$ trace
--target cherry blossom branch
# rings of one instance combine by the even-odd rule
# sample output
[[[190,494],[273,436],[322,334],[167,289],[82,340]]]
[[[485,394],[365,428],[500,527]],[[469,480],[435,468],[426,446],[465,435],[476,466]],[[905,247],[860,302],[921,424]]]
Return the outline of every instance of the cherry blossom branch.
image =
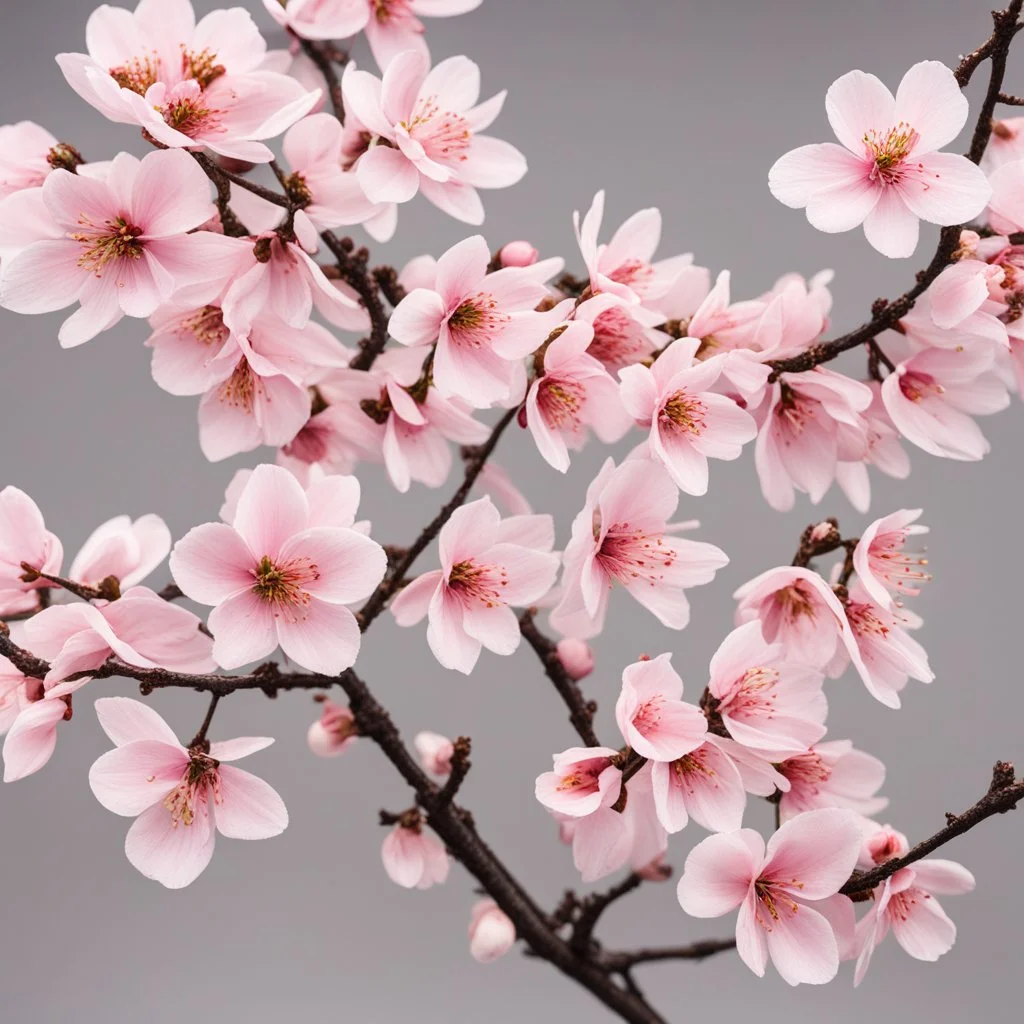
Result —
[[[855,875],[838,891],[849,896],[869,891],[899,870],[925,857],[951,840],[965,833],[991,816],[1013,810],[1024,797],[1024,778],[1016,780],[1013,763],[1000,761],[995,764],[991,782],[986,794],[971,807],[959,815],[946,812],[947,825],[927,839],[917,844],[904,856],[887,861],[867,872]]]
[[[879,298],[872,306],[872,316],[870,320],[836,339],[816,344],[797,356],[768,362],[772,369],[771,380],[776,380],[781,374],[803,372],[836,358],[844,352],[871,341],[883,331],[891,328],[912,309],[918,299],[952,260],[959,244],[961,225],[943,227],[935,254],[926,268],[918,273],[915,285],[892,302]],[[953,74],[962,88],[969,83],[975,71],[984,60],[991,60],[991,70],[987,92],[978,114],[967,156],[974,163],[979,163],[986,149],[991,132],[992,117],[999,99],[1010,46],[1021,26],[1017,24],[1024,0],[1012,0],[1006,9],[993,12],[994,32],[984,44],[961,60]]]
[[[647,948],[623,952],[606,952],[601,955],[600,962],[610,970],[620,973],[628,970],[638,964],[677,959],[694,960],[702,960],[717,953],[735,949],[736,939],[699,940],[689,945]]]
[[[426,525],[413,543],[396,562],[384,579],[360,610],[357,617],[364,632],[378,615],[383,611],[388,601],[405,583],[405,575],[419,556],[437,535],[453,514],[464,502],[488,459],[493,452],[504,431],[515,418],[518,411],[516,406],[506,411],[493,428],[488,440],[478,447],[462,449],[466,461],[464,479],[452,497],[441,509],[431,522]]]
[[[118,579],[113,576],[106,577],[95,587],[56,575],[38,571],[26,563],[22,563],[21,567],[23,571],[22,581],[29,583],[39,580],[44,580],[73,594],[85,600],[95,600],[99,599],[111,601],[120,599],[120,587]]]
[[[529,609],[519,619],[520,633],[540,658],[546,674],[569,709],[569,719],[585,746],[601,746],[593,727],[593,720],[597,710],[596,703],[586,699],[578,683],[568,674],[559,657],[554,642],[541,632],[534,621],[535,610]]]
[[[297,37],[303,51],[317,67],[325,81],[334,115],[342,125],[345,121],[345,110],[340,80],[334,67],[335,63],[343,65],[348,61],[347,53],[329,44],[319,44],[310,40]]]
[[[621,881],[606,891],[588,896],[579,905],[581,909],[573,927],[570,943],[576,951],[582,954],[590,949],[593,932],[601,916],[610,905],[619,899],[633,892],[643,884],[644,879],[632,871]]]
[[[1024,106],[1024,96],[1019,96],[1000,92],[998,99],[999,103],[1014,106]]]

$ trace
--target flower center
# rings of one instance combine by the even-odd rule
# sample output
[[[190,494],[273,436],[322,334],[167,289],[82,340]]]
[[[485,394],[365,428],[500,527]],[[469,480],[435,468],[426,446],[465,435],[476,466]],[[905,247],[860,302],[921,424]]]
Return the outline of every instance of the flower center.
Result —
[[[168,90],[162,104],[157,107],[168,126],[189,137],[194,137],[198,134],[221,130],[217,116],[219,112],[204,104],[202,88],[198,82],[193,80],[185,80]]]
[[[625,585],[642,581],[654,586],[664,582],[665,578],[664,570],[669,569],[677,559],[677,551],[661,536],[650,535],[641,530],[632,528],[629,523],[612,524],[597,553],[597,557],[604,571]]]
[[[441,110],[435,97],[426,97],[419,102],[409,121],[400,123],[402,127],[423,146],[428,156],[436,161],[444,163],[461,162],[467,159],[472,137],[472,133],[468,120],[459,114]]]
[[[500,311],[496,299],[488,293],[481,292],[476,295],[463,301],[449,316],[448,325],[453,341],[460,345],[475,348],[480,348],[496,339],[511,320],[510,316]]]
[[[782,429],[784,433],[800,434],[809,420],[815,419],[818,410],[819,402],[800,394],[791,387],[784,384],[781,389],[780,400],[774,411],[778,424]]]
[[[191,334],[196,342],[205,346],[222,346],[230,336],[230,331],[224,323],[222,310],[219,306],[208,305],[181,320],[178,325],[175,333],[184,334]]]
[[[508,584],[507,570],[500,566],[476,563],[471,558],[455,564],[451,568],[447,582],[449,589],[455,591],[465,602],[479,601],[489,608],[504,604],[500,590]]]
[[[798,580],[790,585],[779,589],[774,595],[774,601],[775,609],[784,621],[791,624],[804,617],[811,619],[816,618],[815,605],[811,592]]]
[[[305,587],[321,578],[318,566],[307,557],[299,557],[284,563],[277,564],[268,556],[264,555],[252,572],[254,577],[253,591],[259,598],[273,606],[275,617],[286,611],[290,617],[310,604],[311,598]]]
[[[900,390],[904,397],[913,402],[920,402],[928,398],[944,395],[945,389],[930,375],[915,371],[910,371],[901,375],[899,379]]]
[[[242,358],[239,362],[230,377],[220,385],[217,391],[217,397],[220,402],[236,407],[251,415],[254,407],[255,399],[258,393],[262,393],[263,386],[262,381],[251,369],[246,359]]]
[[[216,54],[207,49],[195,53],[182,48],[182,71],[185,78],[196,81],[202,89],[208,88],[211,83],[225,74],[226,70],[224,66],[216,62]]]
[[[659,423],[674,432],[698,436],[706,429],[707,408],[701,400],[683,390],[674,392],[666,401],[659,414]]]
[[[678,781],[682,782],[687,776],[698,774],[710,779],[717,774],[706,762],[705,747],[701,747],[672,762],[672,768]]]
[[[78,267],[98,275],[108,264],[122,260],[137,260],[141,258],[144,248],[138,237],[144,232],[121,216],[106,221],[100,226],[94,226],[83,213],[78,220],[85,230],[68,235],[71,239],[84,245],[84,250],[78,261]]]
[[[872,180],[879,179],[886,183],[897,183],[903,176],[903,163],[916,145],[920,137],[918,133],[905,122],[901,122],[884,135],[872,129],[863,138],[868,158],[875,162],[870,175]]]
[[[632,724],[642,735],[647,736],[658,728],[661,718],[662,708],[665,698],[660,695],[656,695],[642,704],[633,715]]]
[[[416,21],[410,8],[409,0],[370,0],[372,15],[380,25],[396,23]]]
[[[773,926],[772,922],[780,920],[781,911],[787,911],[796,914],[799,910],[799,905],[789,894],[786,890],[771,880],[760,878],[755,881],[754,886],[758,904],[756,918],[759,924],[769,932]],[[794,880],[788,884],[801,889],[803,884]]]
[[[847,617],[855,633],[859,636],[871,635],[880,640],[886,640],[890,631],[890,626],[881,619],[872,606],[866,603],[849,602],[846,607]]]
[[[920,593],[920,588],[917,584],[928,582],[933,578],[924,568],[928,565],[928,560],[917,553],[910,553],[903,550],[908,534],[906,529],[891,531],[876,538],[869,548],[869,564],[872,572],[898,590],[909,595],[914,596]]]
[[[588,761],[578,762],[572,766],[571,770],[561,777],[556,788],[559,792],[584,790],[591,791],[597,790],[599,777],[603,770],[608,767],[608,761],[601,759],[593,759]]]
[[[832,773],[832,769],[816,751],[809,752],[787,759],[778,766],[778,770],[792,783],[807,789],[816,794],[820,791],[820,786],[830,780]]]
[[[780,678],[779,670],[762,666],[747,669],[733,684],[730,690],[721,700],[721,706],[727,706],[731,714],[744,713],[772,717],[774,713],[777,696],[776,688]]]
[[[628,259],[605,275],[614,282],[631,287],[642,286],[650,283],[655,275],[654,268],[646,261],[635,259]]]
[[[598,359],[608,370],[612,371],[639,361],[651,353],[652,347],[641,325],[620,308],[612,306],[593,320],[594,337],[586,352]]]
[[[549,425],[556,429],[566,429],[573,432],[579,431],[581,425],[579,413],[586,400],[586,390],[578,381],[545,377],[539,384],[537,398],[540,411]]]
[[[193,825],[197,813],[208,813],[208,801],[211,796],[216,804],[220,802],[219,762],[203,753],[192,751],[181,781],[163,801],[163,805],[171,814],[173,827]]]
[[[109,69],[109,74],[121,88],[127,89],[144,97],[148,89],[160,79],[161,71],[161,62],[158,54],[154,53],[141,57],[133,58],[125,64]]]

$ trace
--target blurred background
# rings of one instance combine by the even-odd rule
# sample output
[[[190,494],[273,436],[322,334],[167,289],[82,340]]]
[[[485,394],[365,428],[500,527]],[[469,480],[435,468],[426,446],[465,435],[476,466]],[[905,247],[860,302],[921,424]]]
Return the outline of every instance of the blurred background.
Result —
[[[291,825],[280,839],[250,844],[221,840],[209,869],[186,891],[169,892],[132,870],[121,849],[128,822],[104,811],[88,791],[87,768],[109,745],[84,699],[43,772],[2,790],[0,977],[5,1023],[171,1024],[186,1015],[259,1024],[284,1019],[448,1022],[611,1021],[585,991],[517,952],[486,968],[469,959],[466,931],[474,884],[457,864],[446,886],[409,893],[388,882],[380,863],[377,809],[406,807],[410,796],[388,764],[367,741],[341,760],[319,761],[306,750],[304,733],[317,712],[308,695],[241,694],[220,705],[212,738],[270,733],[278,742],[245,765],[272,782],[290,807]],[[835,268],[835,333],[862,322],[874,297],[902,292],[928,258],[936,233],[926,230],[916,259],[892,263],[870,249],[861,234],[821,235],[767,193],[766,174],[774,158],[796,145],[831,138],[822,103],[830,81],[853,67],[877,73],[894,89],[906,67],[928,57],[951,64],[989,35],[986,0],[774,0],[755,4],[738,0],[487,0],[467,17],[427,20],[434,58],[464,53],[481,63],[485,97],[507,86],[510,97],[493,133],[524,150],[531,170],[519,187],[484,195],[491,248],[521,236],[578,270],[570,218],[601,187],[609,193],[605,236],[636,208],[657,204],[666,218],[661,254],[693,250],[699,264],[733,270],[733,297],[756,296],[785,271]],[[983,423],[994,450],[981,464],[955,464],[914,451],[911,479],[898,483],[876,475],[871,515],[859,517],[835,488],[817,510],[802,497],[790,515],[771,511],[760,496],[750,451],[738,463],[713,463],[710,496],[681,502],[679,518],[700,517],[702,538],[723,546],[733,561],[711,586],[691,592],[694,619],[685,633],[671,634],[619,593],[586,691],[601,703],[599,731],[610,735],[619,672],[639,654],[670,650],[694,700],[705,686],[707,661],[730,626],[735,586],[772,565],[788,562],[804,525],[831,513],[854,535],[873,517],[901,507],[924,507],[936,580],[917,604],[936,682],[909,685],[901,712],[887,711],[852,677],[831,685],[830,736],[849,737],[888,764],[889,821],[916,841],[983,793],[996,758],[1024,760],[1019,640],[1020,410]],[[256,453],[213,466],[198,451],[195,400],[173,398],[150,380],[145,324],[129,320],[80,349],[61,351],[55,336],[62,314],[31,318],[0,311],[0,478],[33,494],[70,558],[96,525],[117,513],[160,513],[176,536],[214,517],[234,469],[260,461]],[[960,929],[957,947],[937,966],[912,961],[889,938],[857,992],[847,965],[832,987],[790,989],[773,973],[759,981],[733,956],[641,968],[637,977],[671,1021],[895,1020],[907,1013],[935,1024],[1018,1019],[1015,968],[1024,902],[1019,880],[1024,822],[1012,815],[985,824],[944,851],[977,874],[977,892],[943,901]],[[421,629],[401,631],[384,615],[368,638],[358,667],[409,737],[421,728],[474,738],[474,767],[462,793],[486,838],[544,906],[579,881],[548,817],[533,798],[533,778],[576,736],[528,647],[508,659],[486,654],[469,680],[437,666]],[[94,160],[144,148],[134,129],[109,123],[70,92],[52,58],[60,50],[82,51],[92,0],[4,2],[0,48],[0,123],[32,118]],[[613,947],[683,942],[732,933],[731,918],[702,923],[681,913],[671,884],[647,886],[607,914],[599,933]],[[497,454],[539,509],[555,513],[561,542],[605,451],[593,445],[559,477],[514,427]],[[417,486],[399,502],[378,467],[365,471],[363,508],[380,542],[407,543],[447,496]],[[396,240],[373,248],[373,261],[401,265],[415,253],[438,253],[471,232],[420,200],[402,207]],[[191,735],[205,711],[205,697],[159,692],[151,701],[182,735]],[[670,844],[669,859],[678,869],[701,831],[694,825]],[[1024,92],[1023,48],[1012,58],[1006,89]],[[285,43],[256,0],[248,1],[274,47]],[[768,828],[770,808],[752,800],[747,821]],[[103,681],[90,695],[134,692],[124,681]],[[158,587],[170,579],[164,567],[150,579]]]

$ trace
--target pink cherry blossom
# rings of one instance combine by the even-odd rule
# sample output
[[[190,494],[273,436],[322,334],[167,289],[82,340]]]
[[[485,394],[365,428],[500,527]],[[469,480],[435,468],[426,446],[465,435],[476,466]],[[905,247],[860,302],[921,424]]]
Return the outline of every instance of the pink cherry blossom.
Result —
[[[184,152],[152,152],[140,161],[124,152],[115,158],[104,182],[58,169],[45,180],[40,195],[52,222],[48,235],[4,262],[0,288],[0,304],[19,313],[46,313],[80,302],[80,309],[65,321],[58,336],[64,348],[82,344],[117,323],[123,316],[148,317],[181,285],[189,284],[206,273],[206,263],[224,242],[210,232],[189,233],[210,219],[216,211],[209,197],[209,182],[200,167]]]
[[[738,955],[755,974],[763,977],[769,956],[787,983],[823,984],[833,979],[838,971],[840,949],[830,917],[837,911],[827,903],[849,879],[861,846],[861,830],[857,816],[848,811],[830,809],[810,812],[784,824],[765,844],[758,833],[749,829],[709,836],[690,852],[677,891],[683,910],[695,917],[719,917],[739,907],[736,934]],[[846,897],[839,897],[848,916],[853,910]]]
[[[784,512],[793,507],[795,490],[807,493],[814,505],[821,501],[835,477],[838,463],[859,461],[867,452],[867,422],[862,415],[872,403],[872,392],[868,386],[822,367],[810,371],[787,375],[770,387],[768,398],[757,416],[761,424],[755,448],[755,461],[764,497],[773,508]]]
[[[58,724],[70,718],[70,705],[59,697],[43,697],[22,707],[6,735],[3,748],[4,770],[4,783],[13,782],[22,779],[44,767],[51,757],[56,747]]]
[[[404,203],[419,192],[444,212],[465,223],[482,224],[484,212],[477,188],[505,188],[519,181],[527,169],[523,155],[508,143],[483,134],[500,112],[506,94],[502,93],[479,105],[479,67],[464,56],[451,57],[432,68],[423,53],[408,49],[391,60],[380,79],[348,63],[342,81],[345,105],[364,125],[374,140],[355,164],[355,170],[369,200],[379,203]]]
[[[707,732],[707,722],[700,710],[682,700],[683,681],[671,666],[671,653],[665,653],[653,659],[643,659],[626,667],[622,676],[622,687],[615,708],[616,721],[625,740],[637,754],[655,761],[674,761],[700,746]]]
[[[903,856],[909,851],[909,844],[905,836],[887,824],[867,835],[864,841],[858,866],[866,868],[877,866],[891,859]]]
[[[730,633],[713,656],[710,667],[709,709],[719,716],[730,736],[742,745],[764,751],[797,753],[806,750],[824,735],[827,704],[822,688],[823,671],[793,659],[782,644],[765,644],[760,621],[750,621]]]
[[[569,449],[581,449],[591,428],[603,443],[615,443],[628,431],[631,421],[622,404],[616,383],[598,360],[586,351],[593,338],[593,329],[586,321],[572,320],[555,329],[544,346],[542,361],[535,357],[534,363],[537,373],[527,392],[525,408],[526,423],[542,456],[554,468],[564,473],[570,466]]]
[[[895,258],[912,256],[918,242],[919,218],[940,225],[961,224],[982,213],[992,192],[984,173],[965,157],[937,151],[956,139],[968,117],[968,104],[952,72],[938,61],[925,61],[914,65],[903,77],[895,98],[877,77],[855,70],[837,79],[827,91],[826,113],[840,145],[828,143],[799,147],[779,159],[769,173],[769,185],[774,196],[789,207],[805,208],[810,224],[825,232],[843,232],[862,224],[869,243],[883,254]]]
[[[973,875],[957,862],[929,857],[897,871],[874,891],[875,899],[868,914],[858,923],[856,936],[858,952],[854,984],[859,985],[866,973],[874,950],[891,928],[896,940],[909,955],[919,960],[934,961],[951,949],[956,939],[956,928],[935,897],[935,893],[957,895],[972,891],[976,885]]]
[[[560,560],[553,552],[554,528],[550,515],[518,516],[503,520],[488,497],[457,508],[439,534],[440,569],[425,573],[406,586],[390,604],[398,625],[411,626],[428,617],[427,640],[441,666],[468,674],[472,672],[483,646],[497,655],[511,655],[521,642],[518,621],[510,606],[528,606],[551,590]]]
[[[111,655],[134,666],[198,673],[209,672],[216,666],[211,654],[211,639],[200,630],[201,622],[192,612],[165,601],[148,588],[137,586],[123,593],[119,599],[101,606],[84,603],[54,605],[41,611],[24,624],[25,643],[32,653],[51,663],[45,682],[52,685],[73,675],[98,669]]]
[[[321,717],[310,725],[307,735],[307,742],[310,749],[317,756],[327,758],[336,757],[346,752],[355,742],[359,734],[352,711],[346,706],[337,704],[329,699],[325,699],[322,703]]]
[[[736,613],[736,624],[759,620],[764,640],[770,644],[778,644],[790,659],[821,669],[831,662],[840,647],[845,648],[858,664],[857,645],[842,605],[827,583],[816,573],[806,568],[786,566],[769,570],[743,585],[733,595],[738,602]]]
[[[397,212],[393,204],[375,204],[368,200],[354,172],[343,170],[343,146],[344,128],[336,118],[326,113],[318,113],[305,118],[291,127],[284,137],[283,152],[292,172],[287,179],[289,189],[295,193],[309,197],[308,205],[296,213],[296,218],[307,218],[318,231],[362,223],[374,239],[382,242],[390,240],[396,226]]]
[[[390,62],[405,51],[415,51],[429,58],[424,36],[425,27],[418,16],[443,17],[463,14],[477,8],[482,0],[362,0],[370,6],[370,16],[365,28],[365,33],[375,60],[382,69],[386,69]]]
[[[63,558],[63,549],[59,538],[47,529],[41,512],[32,498],[18,488],[9,485],[0,490],[0,618],[27,611],[37,606],[39,598],[35,591],[51,586],[44,579],[23,579],[26,575],[25,564],[37,572],[59,575]]]
[[[588,488],[585,506],[574,520],[571,539],[564,553],[563,597],[552,613],[552,624],[561,634],[586,639],[602,631],[611,586],[617,581],[667,628],[684,629],[689,619],[689,606],[684,589],[709,583],[717,571],[729,562],[725,553],[713,545],[671,536],[669,521],[678,504],[678,490],[664,468],[646,460],[628,460],[617,468],[609,458]]]
[[[556,648],[559,661],[566,672],[572,679],[577,681],[586,677],[592,673],[595,662],[593,652],[585,640],[568,637],[564,637],[557,643]]]
[[[0,126],[0,200],[22,190],[39,187],[54,169],[51,159],[60,156],[58,140],[45,129],[31,121],[22,121],[18,123]]]
[[[28,687],[31,683],[35,695],[43,689],[38,680],[30,680],[5,657],[0,654],[0,735],[6,734],[20,713],[28,704]]]
[[[570,818],[585,818],[604,808],[609,808],[620,796],[622,770],[618,767],[619,751],[603,747],[574,747],[553,756],[553,771],[537,776],[535,794],[538,801],[553,813]]]
[[[834,807],[846,808],[868,818],[888,806],[888,800],[875,795],[885,780],[885,766],[880,760],[855,748],[849,739],[819,743],[806,752],[783,760],[778,765],[778,770],[790,784],[790,788],[782,793],[780,803],[781,818],[784,822],[815,809]]]
[[[593,329],[593,338],[587,350],[588,354],[600,361],[611,374],[615,374],[624,367],[640,362],[668,342],[668,337],[661,332],[637,320],[633,314],[638,312],[638,307],[630,305],[622,299],[609,293],[602,293],[577,304],[572,312],[573,319],[586,321]]]
[[[662,221],[660,211],[653,207],[638,211],[621,225],[607,244],[598,243],[604,212],[604,190],[596,193],[590,208],[581,221],[578,211],[574,213],[574,225],[580,250],[590,278],[592,293],[608,292],[630,303],[644,303],[661,298],[670,289],[683,269],[692,263],[692,253],[652,262],[660,240]],[[651,323],[658,323],[662,318],[655,315]]]
[[[366,599],[384,576],[387,559],[380,545],[349,527],[318,524],[311,515],[310,502],[298,481],[285,469],[265,464],[258,466],[240,495],[233,523],[207,523],[192,530],[171,550],[171,573],[185,594],[200,603],[215,606],[209,621],[215,638],[212,655],[221,667],[234,668],[267,656],[279,645],[285,654],[307,670],[333,676],[354,665],[360,647],[360,632],[354,614],[344,605]]]
[[[414,737],[413,744],[421,763],[426,771],[440,777],[447,777],[451,772],[451,761],[454,751],[454,747],[451,740],[444,736],[430,731],[421,731]]]
[[[902,509],[874,521],[864,530],[854,551],[853,562],[858,579],[874,603],[882,609],[891,610],[895,604],[892,594],[915,596],[920,593],[920,585],[931,580],[931,575],[925,571],[928,561],[917,552],[906,552],[905,546],[909,537],[924,535],[929,528],[916,522],[922,510]]]
[[[505,244],[498,253],[498,257],[503,267],[517,267],[522,268],[535,264],[539,257],[539,252],[529,241],[517,240]]]
[[[389,321],[389,332],[400,343],[413,347],[437,342],[433,366],[434,383],[442,397],[456,396],[479,408],[508,399],[522,369],[518,361],[541,345],[546,335],[543,318],[532,310],[546,295],[546,290],[527,269],[509,268],[487,273],[490,256],[486,241],[479,234],[459,242],[438,259],[434,289],[415,288],[398,304]]]
[[[492,899],[482,899],[473,906],[469,928],[470,952],[474,959],[481,963],[490,963],[498,959],[511,949],[516,939],[515,925]]]
[[[263,142],[278,135],[315,107],[320,92],[307,92],[293,77],[262,68],[267,46],[248,12],[239,7],[211,12],[197,24],[190,0],[141,0],[134,13],[105,5],[94,10],[85,29],[88,54],[62,53],[56,58],[70,86],[86,101],[114,122],[139,125],[163,146],[175,148],[208,148],[221,155],[254,163],[268,162],[274,154]]]
[[[438,837],[418,823],[413,828],[398,823],[383,841],[381,853],[385,870],[393,882],[405,888],[426,889],[445,882],[449,873],[450,861],[444,845]]]
[[[741,826],[746,803],[744,782],[737,765],[725,750],[717,736],[709,735],[701,745],[676,760],[655,762],[652,766],[653,795],[660,824],[670,833],[676,833],[685,827],[691,817],[709,831],[732,832]]]
[[[373,5],[364,0],[264,0],[265,7],[276,22],[302,38],[313,40],[347,39],[366,28]]]
[[[104,523],[91,534],[77,555],[69,571],[70,578],[80,583],[96,586],[107,577],[114,576],[124,590],[140,584],[166,558],[171,546],[171,535],[164,521],[158,516],[149,513],[133,521],[127,515],[118,516]]]
[[[870,693],[887,707],[900,708],[899,693],[911,678],[927,683],[934,679],[925,650],[906,630],[919,628],[922,624],[920,617],[906,609],[894,605],[889,609],[878,606],[858,580],[850,589],[845,605],[846,615],[857,643],[864,669],[861,675]],[[840,652],[830,669],[830,675],[838,675],[846,665],[846,652]]]
[[[288,826],[288,813],[278,793],[261,779],[228,763],[270,746],[272,738],[248,737],[211,743],[203,742],[188,748],[179,743],[173,731],[151,707],[126,697],[97,699],[95,705],[100,724],[116,747],[94,762],[88,778],[96,799],[111,812],[136,819],[126,836],[125,851],[129,861],[146,877],[173,889],[185,887],[201,874],[212,857],[217,832],[228,838],[255,840],[277,836]]]
[[[650,367],[638,364],[620,370],[620,395],[625,408],[641,427],[648,429],[647,454],[665,466],[677,486],[690,495],[704,495],[708,486],[708,458],[735,459],[741,454],[743,444],[756,438],[757,427],[752,417],[729,398],[710,392],[725,367],[722,358],[697,363],[695,356],[700,342],[694,339],[680,339],[671,343]]]
[[[882,398],[893,423],[906,439],[931,454],[963,461],[977,461],[984,457],[991,447],[972,417],[994,413],[1009,405],[1009,395],[1004,384],[993,371],[993,353],[989,349],[973,346],[960,351],[936,348],[926,349],[901,362],[882,384]]]

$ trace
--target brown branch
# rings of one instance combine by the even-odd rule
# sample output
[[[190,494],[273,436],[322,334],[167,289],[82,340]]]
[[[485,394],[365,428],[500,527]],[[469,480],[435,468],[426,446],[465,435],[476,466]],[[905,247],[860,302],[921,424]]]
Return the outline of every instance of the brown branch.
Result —
[[[602,914],[611,904],[639,888],[643,883],[643,877],[632,872],[621,881],[604,892],[590,895],[580,905],[580,911],[573,927],[570,943],[575,950],[582,955],[587,953],[590,949],[593,932]]]
[[[572,678],[565,669],[558,655],[555,643],[541,632],[536,624],[533,610],[526,610],[519,619],[520,633],[540,658],[546,674],[569,710],[569,719],[585,746],[601,746],[593,727],[593,720],[597,710],[597,704],[586,699],[577,681]]]
[[[39,580],[44,580],[75,595],[87,601],[100,600],[114,601],[120,599],[120,587],[118,579],[113,576],[105,577],[96,587],[56,575],[36,570],[27,563],[22,563],[21,567],[23,571],[21,578],[24,582],[30,583]]]
[[[633,951],[617,952],[606,952],[601,955],[600,961],[608,970],[619,973],[628,970],[638,964],[677,959],[694,960],[702,960],[717,953],[735,949],[736,939],[713,939],[698,941],[688,945],[667,947],[644,948]]]
[[[865,873],[856,873],[839,891],[844,894],[850,896],[870,890],[899,870],[925,857],[951,840],[965,833],[989,817],[1015,809],[1018,802],[1024,798],[1024,779],[1016,780],[1012,763],[1000,761],[994,766],[992,780],[986,794],[969,809],[958,815],[947,813],[947,826],[918,844],[903,856],[886,862]]]
[[[1024,96],[1020,96],[999,92],[998,102],[1004,104],[1014,106],[1024,106]]]
[[[345,121],[345,110],[340,80],[334,67],[335,63],[343,64],[347,62],[347,55],[336,47],[329,47],[329,44],[322,44],[306,39],[299,38],[299,42],[303,51],[314,63],[324,78],[334,115],[342,125]]]
[[[803,372],[834,359],[844,352],[870,341],[883,331],[891,328],[912,309],[917,300],[952,260],[959,244],[961,225],[943,227],[935,254],[926,268],[918,273],[915,285],[892,302],[878,299],[872,308],[872,319],[837,339],[818,343],[797,356],[768,362],[773,371],[770,380],[776,380],[783,373]],[[967,85],[978,66],[986,59],[991,59],[991,70],[987,93],[979,111],[967,157],[978,164],[985,152],[991,132],[992,116],[1000,95],[1009,49],[1019,27],[1017,23],[1024,0],[1013,0],[1005,10],[993,12],[994,32],[984,44],[961,60],[954,72],[957,82],[963,87]]]
[[[398,591],[405,582],[405,576],[419,556],[437,535],[453,514],[464,502],[487,460],[493,452],[503,432],[517,415],[517,408],[513,407],[506,411],[493,428],[488,440],[479,447],[464,450],[466,461],[464,479],[454,494],[404,553],[360,610],[357,617],[364,632],[378,615],[382,612],[391,596]]]
[[[450,773],[438,796],[439,801],[445,803],[451,803],[457,794],[471,767],[470,755],[471,751],[471,738],[462,736],[456,739],[453,744],[453,752],[450,763]]]

